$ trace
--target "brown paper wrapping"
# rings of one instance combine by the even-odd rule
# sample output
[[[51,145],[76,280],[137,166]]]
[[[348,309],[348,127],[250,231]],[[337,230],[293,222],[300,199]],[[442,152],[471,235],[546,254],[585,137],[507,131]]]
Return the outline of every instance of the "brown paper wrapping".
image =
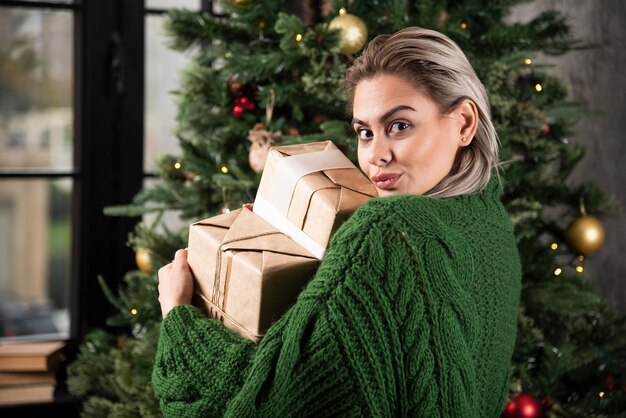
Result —
[[[190,227],[188,249],[188,260],[195,282],[193,303],[200,308],[209,316],[220,320],[229,328],[245,338],[258,342],[271,324],[277,320],[292,306],[300,292],[313,276],[319,264],[319,260],[303,247],[258,216],[245,208],[194,223]],[[305,175],[297,182],[287,213],[287,219],[325,249],[332,234],[358,207],[377,194],[375,187],[353,164],[351,168],[329,169]],[[331,141],[325,141],[307,144],[275,147],[270,149],[257,195],[266,198],[272,191],[277,166],[281,159],[294,155],[337,149]]]
[[[199,307],[209,316],[220,320],[229,328],[245,338],[257,342],[271,325],[294,303],[298,295],[314,274],[319,262],[304,249],[247,209],[245,208],[194,223],[190,226],[188,248],[188,262],[194,277],[194,305]]]
[[[346,219],[360,206],[373,197],[378,196],[374,184],[354,165],[353,168],[324,170],[303,176],[296,186],[287,215],[288,220],[321,246],[326,249],[331,236]],[[276,173],[277,166],[281,159],[291,156],[320,151],[337,150],[336,146],[330,141],[274,147],[270,149],[258,190],[257,195],[269,200]]]

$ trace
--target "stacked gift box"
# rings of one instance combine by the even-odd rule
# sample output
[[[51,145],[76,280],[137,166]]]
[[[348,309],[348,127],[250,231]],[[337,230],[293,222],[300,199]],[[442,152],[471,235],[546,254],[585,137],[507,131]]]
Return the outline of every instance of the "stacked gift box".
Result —
[[[260,340],[270,326],[294,304],[299,293],[313,277],[332,235],[357,208],[376,195],[376,190],[367,177],[330,141],[270,148],[252,210],[244,208],[197,222],[189,226],[188,261],[194,277],[194,304],[199,307],[209,316],[220,320],[230,329],[242,336],[256,342]]]

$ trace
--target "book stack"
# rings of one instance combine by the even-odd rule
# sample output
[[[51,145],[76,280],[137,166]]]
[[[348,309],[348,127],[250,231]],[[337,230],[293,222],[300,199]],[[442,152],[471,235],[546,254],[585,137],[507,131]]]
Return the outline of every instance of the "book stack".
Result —
[[[55,373],[57,367],[64,359],[64,351],[65,343],[61,341],[49,341],[45,342],[29,342],[7,343],[0,344],[0,405],[47,402],[52,402],[56,384]]]

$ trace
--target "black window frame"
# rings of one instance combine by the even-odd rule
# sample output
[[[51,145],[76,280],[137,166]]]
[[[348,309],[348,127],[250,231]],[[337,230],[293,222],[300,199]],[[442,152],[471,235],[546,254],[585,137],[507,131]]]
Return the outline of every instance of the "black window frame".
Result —
[[[100,275],[113,289],[117,286],[124,274],[135,267],[133,252],[124,244],[138,219],[111,217],[103,215],[103,207],[128,203],[141,188],[143,175],[143,103],[144,97],[143,74],[144,7],[143,0],[89,0],[66,3],[39,1],[0,0],[0,7],[16,10],[39,10],[72,12],[73,25],[73,168],[65,170],[0,168],[0,181],[11,179],[57,179],[68,178],[73,180],[71,203],[71,250],[68,306],[70,325],[67,353],[69,362],[74,357],[81,340],[93,328],[107,328],[106,319],[115,312],[104,296],[97,279]],[[62,392],[55,394],[55,403],[14,405],[0,408],[2,414],[45,411],[46,416],[77,416],[76,400],[72,400],[63,389],[64,382],[58,382]]]
[[[84,336],[94,328],[108,328],[106,321],[116,310],[105,297],[97,278],[101,276],[110,288],[116,289],[128,271],[136,268],[134,253],[126,244],[129,235],[141,218],[104,216],[103,207],[129,203],[142,187],[145,178],[155,177],[155,173],[145,173],[143,167],[144,136],[145,22],[148,15],[166,14],[167,9],[146,8],[143,0],[77,0],[65,2],[18,0],[0,0],[0,8],[63,11],[72,12],[74,25],[73,34],[73,169],[38,169],[0,168],[0,181],[11,179],[73,179],[71,203],[71,246],[69,304],[70,328],[67,351],[68,363],[72,361]],[[0,415],[45,412],[46,416],[79,416],[78,401],[70,397],[64,387],[64,382],[60,382],[61,392],[56,394],[54,403],[13,405],[0,407]],[[211,0],[199,0],[199,12],[215,13]]]
[[[71,323],[69,341],[79,341],[92,327],[106,327],[106,318],[112,314],[110,305],[103,296],[96,277],[102,276],[109,285],[115,287],[124,273],[134,267],[133,253],[124,245],[138,218],[116,218],[104,216],[103,208],[109,205],[128,203],[141,187],[143,158],[143,0],[87,0],[83,2],[65,3],[42,1],[0,0],[0,7],[22,9],[72,12],[74,25],[73,44],[73,168],[65,170],[0,168],[0,179],[52,179],[71,178],[73,182],[71,211],[72,231],[69,307]]]

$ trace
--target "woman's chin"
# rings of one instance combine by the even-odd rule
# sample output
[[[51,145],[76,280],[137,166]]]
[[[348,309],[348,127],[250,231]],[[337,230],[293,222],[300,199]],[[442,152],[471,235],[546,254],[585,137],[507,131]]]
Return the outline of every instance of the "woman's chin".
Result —
[[[378,197],[388,197],[403,194],[399,189],[378,189],[377,187]]]

